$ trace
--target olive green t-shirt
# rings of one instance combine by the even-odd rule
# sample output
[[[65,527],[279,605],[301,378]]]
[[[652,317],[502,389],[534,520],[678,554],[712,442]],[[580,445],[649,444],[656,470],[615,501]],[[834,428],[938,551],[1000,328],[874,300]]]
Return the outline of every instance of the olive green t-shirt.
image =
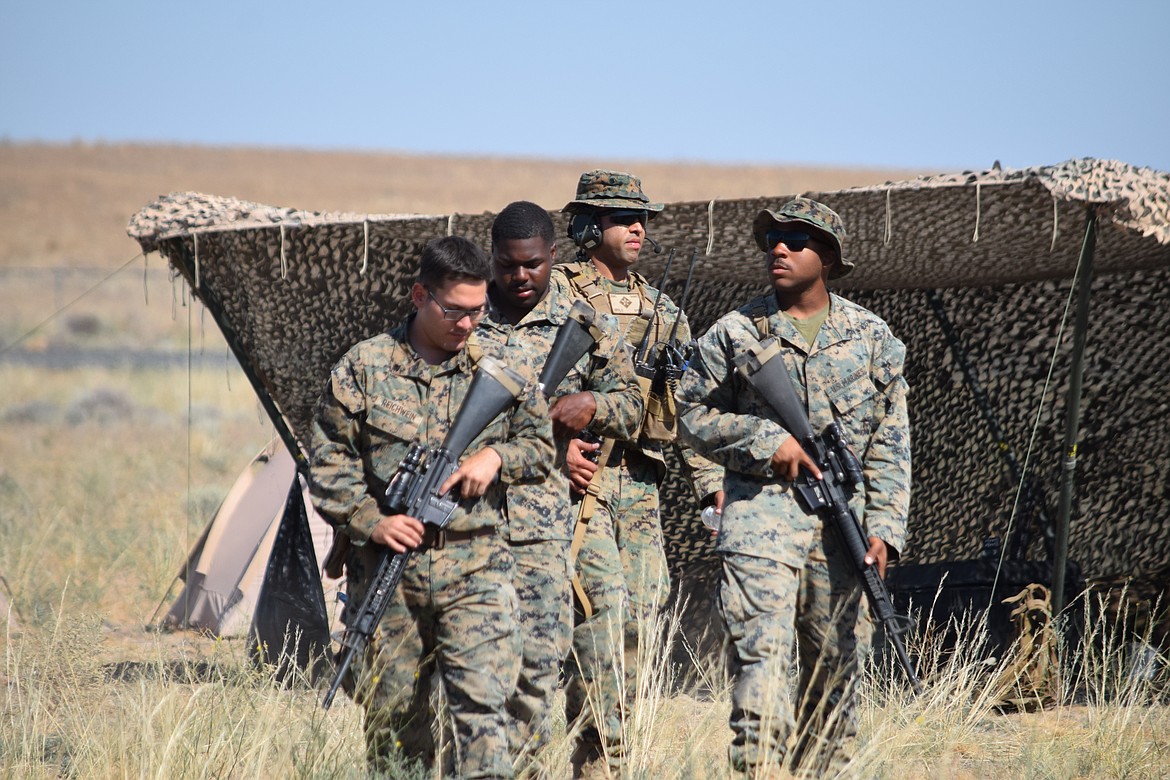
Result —
[[[800,333],[810,348],[815,341],[818,332],[828,315],[830,306],[826,304],[827,305],[807,318],[801,319],[784,312],[784,316],[789,319]]]

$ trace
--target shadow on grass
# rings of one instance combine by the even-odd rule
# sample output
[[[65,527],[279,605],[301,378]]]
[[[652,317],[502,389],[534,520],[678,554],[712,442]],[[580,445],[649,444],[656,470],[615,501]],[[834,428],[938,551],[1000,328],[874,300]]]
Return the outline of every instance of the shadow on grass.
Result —
[[[181,660],[162,661],[153,660],[149,661],[121,661],[102,665],[102,677],[105,682],[136,682],[144,680],[183,684],[196,684],[214,682],[224,683],[231,679],[236,679],[240,676],[238,670],[224,668],[222,664],[212,661],[200,661],[196,662]]]

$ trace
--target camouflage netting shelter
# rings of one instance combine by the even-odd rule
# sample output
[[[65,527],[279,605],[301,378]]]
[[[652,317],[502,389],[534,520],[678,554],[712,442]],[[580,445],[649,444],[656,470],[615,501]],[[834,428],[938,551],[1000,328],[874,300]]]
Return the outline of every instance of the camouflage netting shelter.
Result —
[[[1135,583],[1142,592],[1161,592],[1170,572],[1170,397],[1170,175],[1113,161],[1082,159],[1045,167],[967,172],[810,195],[840,212],[850,233],[844,251],[858,269],[835,288],[881,315],[908,345],[914,468],[909,540],[903,562],[925,564],[973,558],[1001,543],[1009,560],[1049,560],[1062,470],[1078,260],[1092,256],[1081,424],[1069,550],[1090,583]],[[428,239],[451,233],[467,236],[488,250],[492,214],[419,216],[311,213],[189,192],[165,196],[133,216],[128,230],[146,252],[161,251],[214,316],[286,441],[296,452],[332,363],[352,344],[404,317],[417,257]],[[687,312],[696,333],[767,285],[749,229],[755,214],[790,197],[778,194],[754,199],[673,203],[651,224],[652,237],[680,254],[666,291],[678,300],[691,251],[700,253]],[[679,478],[666,485],[664,520],[675,573],[710,574],[715,559],[708,536],[695,519],[694,497]],[[653,281],[661,274],[666,254],[643,253],[640,270]],[[1095,226],[1095,252],[1084,253],[1090,215]],[[571,259],[575,249],[563,238],[558,257]],[[553,215],[563,236],[565,216]]]

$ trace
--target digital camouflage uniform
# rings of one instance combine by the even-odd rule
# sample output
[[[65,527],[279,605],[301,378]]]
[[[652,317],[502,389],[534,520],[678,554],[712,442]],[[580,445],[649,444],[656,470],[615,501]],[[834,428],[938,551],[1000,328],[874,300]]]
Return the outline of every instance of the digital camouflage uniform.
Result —
[[[516,588],[520,603],[518,622],[524,638],[519,682],[508,701],[509,737],[514,755],[546,743],[551,735],[551,704],[569,648],[572,622],[570,546],[574,517],[570,504],[570,485],[565,471],[556,467],[543,485],[512,485],[507,492],[508,519],[505,534],[516,562]],[[643,405],[630,360],[619,339],[617,322],[603,314],[598,320],[603,337],[566,375],[552,397],[584,391],[592,392],[597,408],[589,429],[600,435],[627,438],[635,433],[642,418]],[[566,322],[573,300],[563,283],[553,278],[543,299],[513,327],[492,311],[475,332],[476,343],[507,344],[535,357],[539,370],[552,349],[559,328]],[[563,442],[556,462],[563,467]]]
[[[786,743],[794,735],[790,767],[815,761],[821,770],[840,768],[850,755],[857,730],[854,683],[859,661],[869,649],[872,627],[851,562],[832,529],[799,504],[789,484],[772,475],[771,457],[787,437],[777,414],[735,369],[732,359],[769,334],[781,342],[783,358],[816,432],[835,420],[864,466],[864,486],[850,501],[868,534],[885,540],[894,560],[904,540],[910,481],[910,448],[903,367],[905,348],[878,316],[836,295],[830,295],[830,310],[810,347],[770,293],[723,317],[699,340],[696,353],[678,391],[681,438],[725,468],[725,500],[716,548],[724,561],[720,608],[729,630],[736,680],[732,695],[730,756],[734,767],[745,771],[785,761]],[[798,682],[792,699],[786,682],[794,641],[798,649]],[[823,722],[835,718],[835,728],[827,729]]]
[[[546,401],[534,388],[536,374],[527,358],[517,350],[484,349],[531,380],[517,404],[494,420],[466,450],[468,456],[489,444],[501,457],[499,479],[482,498],[461,502],[446,530],[455,538],[415,553],[364,657],[355,698],[365,708],[367,753],[372,766],[381,768],[397,746],[404,755],[429,765],[434,759],[429,703],[432,672],[438,669],[455,731],[457,772],[468,778],[512,776],[503,706],[517,679],[520,637],[513,624],[516,605],[513,559],[505,539],[494,531],[503,522],[505,485],[541,482],[551,468],[554,452]],[[408,343],[408,322],[355,346],[336,364],[315,416],[311,452],[312,493],[317,510],[351,541],[347,562],[349,603],[359,604],[383,548],[366,542],[382,516],[377,502],[413,441],[433,447],[440,446],[469,387],[474,370],[473,359],[466,348],[439,365],[429,366]]]
[[[566,684],[566,714],[570,722],[581,716],[582,742],[603,745],[612,765],[620,764],[622,689],[628,699],[635,676],[639,621],[645,633],[669,591],[669,580],[659,510],[659,486],[667,470],[663,451],[673,438],[652,440],[643,429],[637,438],[617,441],[599,480],[596,511],[583,530],[585,534],[576,562],[576,572],[595,613],[588,620],[580,609],[575,616],[573,646],[577,662]],[[589,260],[554,266],[553,276],[597,310],[615,314],[626,350],[632,357],[648,327],[651,345],[667,339],[677,318],[679,325],[676,337],[686,344],[691,337],[686,317],[665,294],[658,301],[657,311],[651,316],[658,291],[639,274],[631,270],[624,285],[603,278]],[[723,471],[684,446],[683,456],[700,497],[719,490]],[[618,643],[626,649],[624,661],[614,655]],[[619,680],[624,667],[625,681]]]

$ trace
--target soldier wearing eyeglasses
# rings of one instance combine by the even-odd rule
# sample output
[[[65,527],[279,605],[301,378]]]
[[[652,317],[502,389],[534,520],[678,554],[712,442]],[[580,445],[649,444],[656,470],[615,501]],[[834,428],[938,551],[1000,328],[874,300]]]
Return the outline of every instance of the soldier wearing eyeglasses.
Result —
[[[717,543],[724,573],[718,602],[730,636],[735,682],[732,693],[730,758],[734,768],[752,777],[777,776],[781,770],[833,777],[852,757],[857,734],[856,683],[859,666],[870,645],[872,625],[862,599],[853,564],[834,531],[800,503],[790,486],[801,468],[820,478],[816,465],[779,422],[779,416],[736,370],[733,359],[768,336],[779,340],[783,359],[816,432],[835,421],[863,465],[864,485],[850,501],[868,536],[867,561],[882,573],[903,547],[910,491],[910,447],[903,345],[878,316],[829,291],[828,283],[849,273],[855,267],[841,255],[846,232],[840,216],[822,203],[799,197],[774,210],[763,209],[753,223],[753,237],[763,253],[760,263],[772,290],[719,319],[699,341],[692,362],[679,387],[680,436],[697,450],[726,468],[725,497]],[[795,651],[798,668],[795,686],[789,691],[789,668]]]
[[[316,412],[311,439],[311,488],[315,507],[336,529],[344,551],[349,603],[360,604],[377,565],[380,546],[399,552],[415,548],[400,584],[348,689],[364,710],[368,765],[375,773],[402,777],[416,762],[432,768],[435,758],[430,700],[432,678],[437,669],[454,728],[456,772],[463,777],[512,778],[504,707],[517,678],[522,638],[515,624],[517,601],[513,556],[502,534],[506,486],[542,483],[551,468],[554,452],[547,402],[535,388],[537,369],[521,350],[485,343],[478,354],[489,355],[527,376],[531,383],[511,409],[498,416],[466,450],[468,454],[442,488],[462,498],[448,526],[439,533],[410,516],[387,513],[381,502],[389,481],[413,443],[440,446],[470,386],[477,358],[467,347],[472,332],[487,313],[490,266],[482,251],[464,238],[446,237],[426,244],[411,295],[414,313],[394,329],[357,344],[336,364]]]
[[[638,664],[656,663],[654,659],[638,659],[639,635],[653,642],[656,632],[653,623],[670,586],[659,511],[659,487],[667,471],[664,449],[676,439],[673,396],[651,397],[647,382],[640,385],[647,412],[640,427],[628,438],[612,437],[589,443],[571,442],[566,459],[577,500],[573,547],[575,559],[575,625],[566,691],[567,718],[580,728],[572,762],[577,773],[604,756],[611,769],[621,768],[623,748],[623,701],[630,702]],[[649,332],[649,344],[665,342],[677,321],[676,337],[684,344],[692,339],[685,314],[634,269],[646,242],[649,221],[664,208],[644,195],[639,178],[620,171],[594,170],[580,175],[575,198],[562,209],[570,215],[569,235],[578,248],[577,260],[554,267],[554,279],[599,311],[615,317],[626,349],[632,356]],[[715,504],[722,470],[687,449],[683,454],[698,495]],[[570,417],[573,412],[588,413],[588,398],[558,400],[553,413]],[[614,678],[624,668],[626,680]]]

